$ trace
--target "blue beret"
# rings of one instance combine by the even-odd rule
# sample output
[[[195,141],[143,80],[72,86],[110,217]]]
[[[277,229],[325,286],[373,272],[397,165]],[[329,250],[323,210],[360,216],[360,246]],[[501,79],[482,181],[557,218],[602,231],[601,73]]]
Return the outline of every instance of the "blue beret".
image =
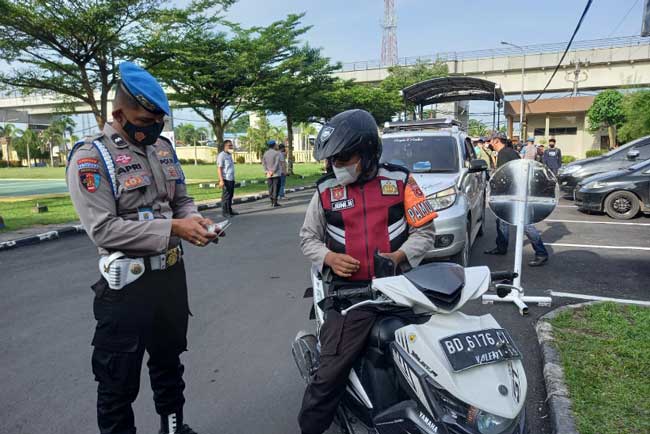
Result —
[[[276,141],[274,140],[270,140],[267,142],[267,146],[272,146],[276,145]]]
[[[151,112],[162,112],[168,115],[171,114],[169,103],[164,91],[156,79],[150,73],[131,62],[124,62],[119,65],[119,69],[123,86],[142,107]]]

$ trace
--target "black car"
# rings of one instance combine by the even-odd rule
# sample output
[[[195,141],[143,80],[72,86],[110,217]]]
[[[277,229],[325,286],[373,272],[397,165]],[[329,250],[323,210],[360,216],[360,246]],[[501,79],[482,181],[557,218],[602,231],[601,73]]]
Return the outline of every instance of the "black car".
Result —
[[[561,191],[569,196],[573,196],[573,193],[579,182],[586,178],[597,174],[610,172],[626,168],[639,162],[650,159],[650,136],[646,136],[626,144],[607,153],[597,157],[576,161],[562,167],[558,174],[558,181]]]
[[[650,160],[646,160],[624,169],[604,174],[595,175],[582,181],[575,190],[575,203],[581,209],[591,211],[603,211],[613,218],[618,219],[630,219],[636,216],[639,212],[650,213]]]

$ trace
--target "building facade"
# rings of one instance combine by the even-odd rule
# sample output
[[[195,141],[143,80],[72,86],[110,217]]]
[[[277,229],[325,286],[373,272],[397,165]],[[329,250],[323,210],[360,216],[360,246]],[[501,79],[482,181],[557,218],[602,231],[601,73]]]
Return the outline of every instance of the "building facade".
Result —
[[[538,144],[546,144],[550,138],[556,139],[557,145],[562,151],[563,155],[570,155],[580,159],[585,157],[586,151],[594,149],[609,150],[609,141],[606,130],[601,130],[595,133],[590,132],[588,126],[588,119],[586,112],[591,106],[595,97],[591,96],[542,99],[531,103],[525,102],[524,119],[524,129],[523,140],[533,136]],[[505,110],[508,126],[508,136],[513,137],[513,124],[520,121],[520,101],[506,101]]]

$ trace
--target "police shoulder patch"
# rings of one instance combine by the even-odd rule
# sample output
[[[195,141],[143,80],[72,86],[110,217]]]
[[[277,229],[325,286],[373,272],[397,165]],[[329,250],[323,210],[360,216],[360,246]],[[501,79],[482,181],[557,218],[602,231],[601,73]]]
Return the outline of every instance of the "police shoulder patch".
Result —
[[[88,192],[93,193],[98,189],[100,185],[101,177],[99,173],[93,172],[79,172],[79,176],[81,184]]]

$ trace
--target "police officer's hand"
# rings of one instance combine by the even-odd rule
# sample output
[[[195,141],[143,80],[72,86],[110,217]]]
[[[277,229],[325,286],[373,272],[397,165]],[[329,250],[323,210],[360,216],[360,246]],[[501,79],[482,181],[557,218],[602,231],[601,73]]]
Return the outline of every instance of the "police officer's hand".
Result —
[[[222,178],[219,182],[219,187],[222,188],[223,188],[225,184],[223,179]]]
[[[216,238],[218,235],[207,231],[206,226],[212,223],[211,220],[198,216],[194,216],[186,218],[172,220],[172,234],[181,238],[198,246],[204,246],[209,242]]]
[[[324,260],[325,264],[329,266],[336,275],[343,277],[350,277],[354,273],[358,271],[360,266],[360,262],[354,258],[348,255],[331,252],[328,252]]]

